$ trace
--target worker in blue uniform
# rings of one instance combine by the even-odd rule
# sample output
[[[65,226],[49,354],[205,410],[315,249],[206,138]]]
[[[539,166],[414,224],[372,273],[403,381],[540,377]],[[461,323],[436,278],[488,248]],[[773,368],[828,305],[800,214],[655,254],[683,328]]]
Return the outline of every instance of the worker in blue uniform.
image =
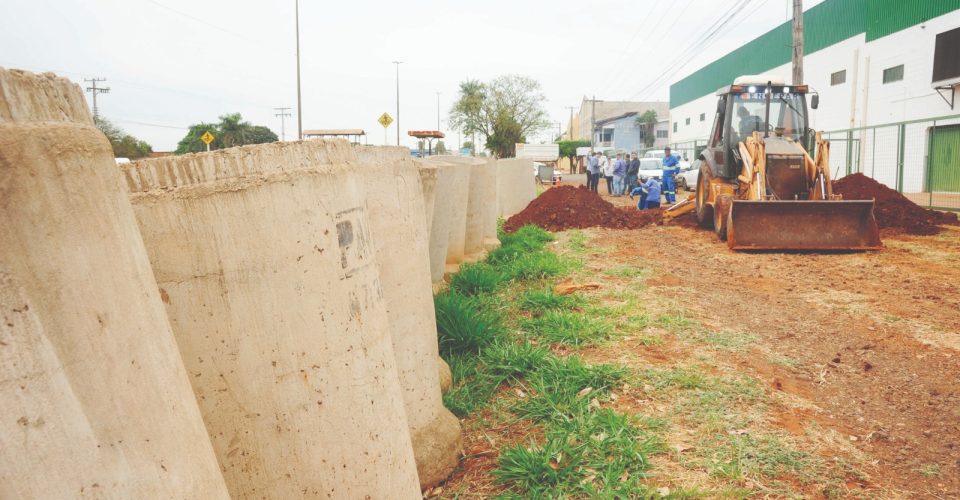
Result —
[[[675,203],[676,186],[674,176],[680,171],[679,164],[679,157],[671,154],[671,149],[667,146],[664,150],[664,156],[662,160],[662,181],[663,193],[668,204]]]
[[[656,179],[652,178],[641,177],[641,184],[629,193],[632,200],[635,195],[639,195],[640,199],[638,203],[637,208],[641,210],[660,207],[661,191],[660,183]]]

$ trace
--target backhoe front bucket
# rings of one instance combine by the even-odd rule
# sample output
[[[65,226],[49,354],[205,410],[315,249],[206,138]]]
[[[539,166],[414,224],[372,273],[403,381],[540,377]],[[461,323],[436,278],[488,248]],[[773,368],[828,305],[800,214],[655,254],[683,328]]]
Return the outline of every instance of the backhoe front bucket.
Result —
[[[736,250],[877,250],[882,248],[877,224],[873,214],[874,200],[838,201],[755,201],[733,200],[730,212],[727,231],[729,248]]]

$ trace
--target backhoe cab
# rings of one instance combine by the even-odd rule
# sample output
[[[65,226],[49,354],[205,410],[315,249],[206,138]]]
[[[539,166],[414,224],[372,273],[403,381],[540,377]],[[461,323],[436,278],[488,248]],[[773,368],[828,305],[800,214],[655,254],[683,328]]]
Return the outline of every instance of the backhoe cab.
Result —
[[[721,240],[726,240],[731,249],[782,250],[869,250],[881,248],[878,229],[873,214],[873,200],[844,201],[832,193],[829,168],[829,143],[809,129],[807,117],[807,85],[786,86],[782,78],[770,76],[743,76],[719,90],[717,112],[708,146],[699,156],[699,175],[695,198],[697,219],[704,227],[712,225]],[[816,159],[811,158],[804,145],[814,143]],[[810,105],[815,109],[818,103],[818,96],[813,94]]]

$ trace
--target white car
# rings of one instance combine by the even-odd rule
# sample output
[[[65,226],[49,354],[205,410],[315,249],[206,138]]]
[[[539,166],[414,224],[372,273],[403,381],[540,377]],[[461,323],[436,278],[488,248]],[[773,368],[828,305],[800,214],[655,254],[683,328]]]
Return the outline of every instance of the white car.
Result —
[[[691,191],[695,189],[699,170],[699,163],[692,164],[682,160],[678,165],[680,169],[679,173],[675,175],[675,180],[679,188],[685,191]],[[641,163],[639,173],[639,177],[651,177],[661,181],[663,167],[660,158],[649,158],[645,157],[640,159]]]

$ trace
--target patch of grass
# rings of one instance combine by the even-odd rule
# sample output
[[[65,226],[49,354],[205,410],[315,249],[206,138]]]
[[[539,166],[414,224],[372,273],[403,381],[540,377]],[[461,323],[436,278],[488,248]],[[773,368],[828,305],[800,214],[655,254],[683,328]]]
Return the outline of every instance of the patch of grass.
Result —
[[[593,317],[580,313],[557,311],[547,311],[541,316],[521,323],[523,330],[538,338],[553,344],[560,344],[574,347],[599,344],[611,338],[614,332],[609,324]]]
[[[915,469],[914,470],[923,476],[928,478],[933,477],[939,477],[942,473],[941,468],[939,464],[926,464],[922,466]]]
[[[484,262],[465,264],[460,269],[450,280],[450,289],[466,296],[470,296],[494,292],[503,286],[505,282],[505,277],[492,266]]]
[[[584,252],[587,248],[586,244],[587,240],[586,236],[581,230],[573,230],[569,232],[569,237],[567,245],[571,251],[578,254]]]
[[[582,413],[575,418],[549,428],[544,443],[513,447],[503,451],[499,458],[499,467],[493,473],[499,482],[508,486],[513,493],[525,498],[629,498],[646,497],[652,494],[651,488],[641,482],[650,466],[647,456],[662,451],[662,443],[654,437],[643,432],[626,416],[607,409],[602,409],[594,412]]]
[[[547,358],[553,356],[546,348],[535,346],[528,343],[517,344],[511,343],[497,343],[483,351],[480,358],[487,373],[503,380],[518,379],[537,369]]]
[[[648,276],[651,272],[649,269],[637,266],[619,266],[603,270],[603,275],[627,278],[639,278]]]
[[[688,366],[690,367],[675,368],[666,370],[654,369],[647,370],[641,375],[641,379],[649,384],[658,390],[664,390],[673,388],[682,389],[696,389],[705,387],[707,383],[707,377],[701,370],[696,367]]]
[[[747,333],[730,330],[722,330],[714,332],[706,331],[697,336],[698,339],[706,343],[719,348],[732,351],[739,351],[758,341],[759,337]]]
[[[533,280],[559,276],[567,272],[572,269],[572,262],[561,257],[554,253],[546,251],[532,252],[517,256],[504,268],[505,274],[512,279],[523,280]]]
[[[793,367],[800,366],[801,362],[798,360],[793,358],[781,356],[777,356],[769,358],[770,363],[777,365],[794,368]]]
[[[625,379],[629,372],[625,367],[607,364],[589,365],[578,357],[547,357],[541,364],[539,369],[527,376],[526,383],[528,396],[518,402],[515,411],[522,418],[550,422],[565,422],[587,411],[591,400],[595,398],[606,398],[614,387]]]
[[[671,331],[675,333],[687,331],[699,325],[697,322],[686,317],[682,311],[678,311],[668,314],[662,314],[657,317],[656,324],[660,327]]]
[[[479,353],[481,348],[503,338],[505,331],[501,318],[478,307],[476,303],[469,298],[455,292],[450,291],[436,295],[434,300],[440,350],[441,354],[445,355],[461,353]]]
[[[518,300],[518,304],[521,309],[529,311],[535,315],[541,314],[545,311],[552,310],[569,310],[581,307],[585,304],[585,300],[580,296],[571,294],[569,295],[562,295],[555,293],[551,287],[529,290],[522,294]]]
[[[697,444],[702,466],[713,476],[738,481],[748,478],[779,478],[787,474],[795,475],[805,482],[816,476],[822,463],[819,459],[807,453],[796,450],[773,434],[754,435],[750,433],[725,433],[706,437]]]

